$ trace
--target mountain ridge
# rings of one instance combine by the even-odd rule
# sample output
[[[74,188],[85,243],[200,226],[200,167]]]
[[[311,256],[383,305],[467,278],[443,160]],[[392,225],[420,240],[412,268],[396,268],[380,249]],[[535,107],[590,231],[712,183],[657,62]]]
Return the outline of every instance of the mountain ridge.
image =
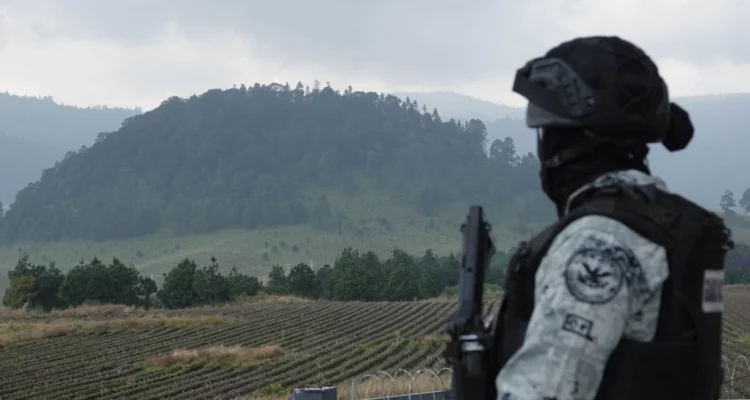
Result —
[[[140,109],[130,109],[104,106],[98,107],[80,107],[56,103],[51,96],[38,97],[11,94],[7,92],[0,93],[0,201],[7,206],[14,201],[15,194],[24,187],[40,178],[43,170],[50,167],[68,152],[77,150],[84,145],[91,145],[99,133],[118,129],[125,118],[140,113]]]
[[[352,195],[372,189],[392,194],[423,215],[438,215],[454,206],[480,200],[492,212],[499,212],[511,199],[528,195],[530,200],[518,214],[528,222],[536,219],[536,206],[544,209],[547,202],[535,181],[537,167],[532,155],[518,157],[512,144],[501,143],[486,152],[486,127],[479,119],[466,122],[443,121],[438,113],[421,113],[415,104],[385,94],[346,91],[342,94],[330,88],[305,90],[300,83],[295,89],[276,84],[220,90],[214,89],[187,99],[173,97],[147,113],[126,118],[119,130],[102,136],[91,146],[70,154],[43,173],[41,178],[17,193],[17,199],[0,222],[0,237],[6,243],[22,240],[94,239],[101,240],[140,236],[166,229],[185,234],[207,233],[225,228],[253,228],[303,224],[312,224],[322,229],[361,229],[340,210],[331,210],[326,197],[307,193],[305,187],[336,189]]]

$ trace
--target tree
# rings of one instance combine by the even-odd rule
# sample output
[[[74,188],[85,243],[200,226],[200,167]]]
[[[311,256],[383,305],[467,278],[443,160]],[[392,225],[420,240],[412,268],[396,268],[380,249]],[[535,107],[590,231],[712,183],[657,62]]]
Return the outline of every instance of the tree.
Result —
[[[48,266],[42,265],[35,265],[30,262],[27,254],[23,254],[19,259],[14,269],[8,272],[8,277],[11,283],[20,278],[28,276],[32,277],[34,282],[33,295],[29,300],[29,304],[33,307],[40,307],[45,310],[50,310],[56,307],[61,307],[65,304],[58,295],[64,276],[60,270],[55,266],[54,262],[50,262]]]
[[[750,213],[750,188],[749,188],[744,191],[740,200],[739,201],[739,205],[743,208],[746,213]]]
[[[504,140],[496,139],[491,144],[489,153],[490,159],[499,164],[504,164],[510,166],[517,164],[519,161],[516,151],[514,142],[512,138],[506,137]]]
[[[437,296],[445,287],[441,281],[438,266],[438,261],[431,249],[427,250],[419,261],[419,273],[418,292],[420,298],[427,298]]]
[[[333,299],[342,301],[359,300],[369,289],[367,285],[367,274],[360,260],[359,253],[350,247],[344,249],[334,262],[333,269]]]
[[[17,309],[23,307],[28,303],[31,304],[36,297],[35,277],[29,275],[22,276],[12,281],[10,286],[5,291],[2,301],[3,305],[9,308]]]
[[[164,282],[162,288],[157,292],[157,296],[163,305],[168,308],[183,308],[192,306],[197,304],[199,297],[193,285],[193,281],[197,266],[195,262],[186,258],[164,275]]]
[[[269,274],[269,280],[267,286],[268,292],[275,294],[288,294],[289,290],[289,283],[283,267],[279,265],[274,265],[271,270]]]
[[[115,290],[114,283],[107,266],[101,262],[98,258],[94,257],[91,262],[84,264],[83,260],[69,271],[60,286],[60,297],[70,305],[77,306],[89,301],[97,303],[111,303],[114,299]]]
[[[126,266],[114,256],[112,263],[107,268],[108,275],[110,282],[111,292],[107,301],[115,304],[136,305],[141,303],[140,295],[142,291],[139,287],[141,282],[139,273],[134,266]]]
[[[317,297],[318,288],[318,284],[316,281],[315,273],[310,266],[304,263],[300,263],[291,268],[288,278],[287,277],[290,293],[292,294],[304,297],[313,298]]]
[[[237,298],[241,296],[254,296],[259,292],[262,287],[260,280],[256,277],[242,274],[238,271],[237,267],[233,266],[227,278],[229,286],[230,294],[232,298]]]
[[[721,198],[720,205],[721,209],[726,213],[729,213],[732,209],[736,207],[736,203],[735,201],[733,192],[727,188]]]
[[[56,267],[54,262],[50,262],[47,266],[37,266],[38,273],[35,274],[35,287],[36,295],[32,303],[34,306],[41,307],[43,310],[48,311],[54,308],[65,307],[65,303],[59,294],[60,289],[65,277],[61,270]]]
[[[725,259],[726,279],[726,283],[750,283],[750,246],[745,245],[740,243],[736,243],[734,248],[728,252]]]
[[[419,276],[419,272],[415,265],[416,263],[414,257],[400,249],[394,249],[391,256],[386,262],[386,267],[389,271],[389,275],[385,290],[385,299],[389,301],[407,301],[419,298],[419,290],[418,286]]]
[[[213,304],[230,301],[230,289],[226,277],[222,276],[218,271],[218,265],[215,258],[212,257],[212,264],[204,267],[195,271],[192,283],[193,288],[198,298],[198,304]]]
[[[364,277],[363,285],[367,288],[362,292],[361,299],[367,301],[377,301],[382,299],[382,284],[387,278],[387,273],[383,263],[377,255],[372,251],[368,251],[361,256],[360,261],[361,267],[359,268]]]
[[[329,299],[333,298],[334,287],[334,283],[333,276],[334,276],[332,267],[328,264],[324,264],[323,266],[319,268],[315,271],[316,281],[318,284],[318,292],[317,296],[320,298]]]
[[[149,277],[145,277],[141,276],[138,283],[138,294],[143,297],[142,303],[145,309],[149,309],[152,304],[152,296],[159,290],[155,281]]]

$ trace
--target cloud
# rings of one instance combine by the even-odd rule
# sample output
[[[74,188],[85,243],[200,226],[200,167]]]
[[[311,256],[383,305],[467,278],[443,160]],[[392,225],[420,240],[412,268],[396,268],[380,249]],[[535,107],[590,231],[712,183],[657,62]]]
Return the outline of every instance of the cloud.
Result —
[[[451,90],[519,106],[524,100],[510,92],[513,74],[527,59],[541,54],[560,42],[577,36],[615,34],[636,42],[657,60],[674,95],[750,91],[750,48],[741,44],[750,34],[750,1],[659,0],[613,0],[605,1],[583,0],[381,0],[376,2],[345,0],[251,0],[108,0],[0,0],[0,86],[12,92],[52,95],[58,100],[79,104],[102,104],[152,107],[171,95],[188,96],[210,88],[273,81],[311,84],[315,78],[341,88],[350,85],[363,90]]]

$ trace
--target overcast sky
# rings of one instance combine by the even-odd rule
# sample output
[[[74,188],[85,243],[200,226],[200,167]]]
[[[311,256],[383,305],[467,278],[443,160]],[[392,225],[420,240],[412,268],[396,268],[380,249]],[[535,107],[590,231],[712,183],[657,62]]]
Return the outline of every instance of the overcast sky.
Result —
[[[355,90],[396,91],[454,91],[509,105],[524,105],[524,100],[510,91],[513,74],[527,59],[540,55],[559,42],[583,35],[617,35],[637,43],[656,60],[675,95],[750,92],[750,44],[750,14],[750,0],[307,0],[0,0],[0,91],[32,95],[51,95],[59,102],[81,105],[100,104],[152,108],[171,95],[184,97],[213,88],[227,88],[239,83],[301,82],[311,85],[315,79],[341,89],[351,84]]]

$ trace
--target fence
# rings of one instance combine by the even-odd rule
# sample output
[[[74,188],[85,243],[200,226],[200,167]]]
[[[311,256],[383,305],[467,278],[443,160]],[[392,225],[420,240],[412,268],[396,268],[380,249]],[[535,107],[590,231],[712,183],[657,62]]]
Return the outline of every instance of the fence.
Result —
[[[724,382],[722,386],[721,398],[726,400],[733,399],[746,399],[750,393],[750,361],[745,355],[738,355],[731,358],[723,355],[722,364],[724,371]]]
[[[404,369],[399,369],[393,374],[383,371],[370,374],[366,374],[352,380],[350,385],[349,394],[350,400],[443,400],[446,390],[450,385],[450,381],[452,377],[452,368],[441,368],[436,371],[425,368],[412,373]]]
[[[412,374],[404,369],[399,369],[393,374],[383,371],[363,375],[351,381],[349,392],[349,400],[443,400],[452,378],[452,368],[442,368],[437,370],[421,369]],[[723,356],[722,363],[724,370],[724,382],[722,386],[721,395],[721,400],[740,399],[750,399],[750,359],[742,354],[734,357]]]

